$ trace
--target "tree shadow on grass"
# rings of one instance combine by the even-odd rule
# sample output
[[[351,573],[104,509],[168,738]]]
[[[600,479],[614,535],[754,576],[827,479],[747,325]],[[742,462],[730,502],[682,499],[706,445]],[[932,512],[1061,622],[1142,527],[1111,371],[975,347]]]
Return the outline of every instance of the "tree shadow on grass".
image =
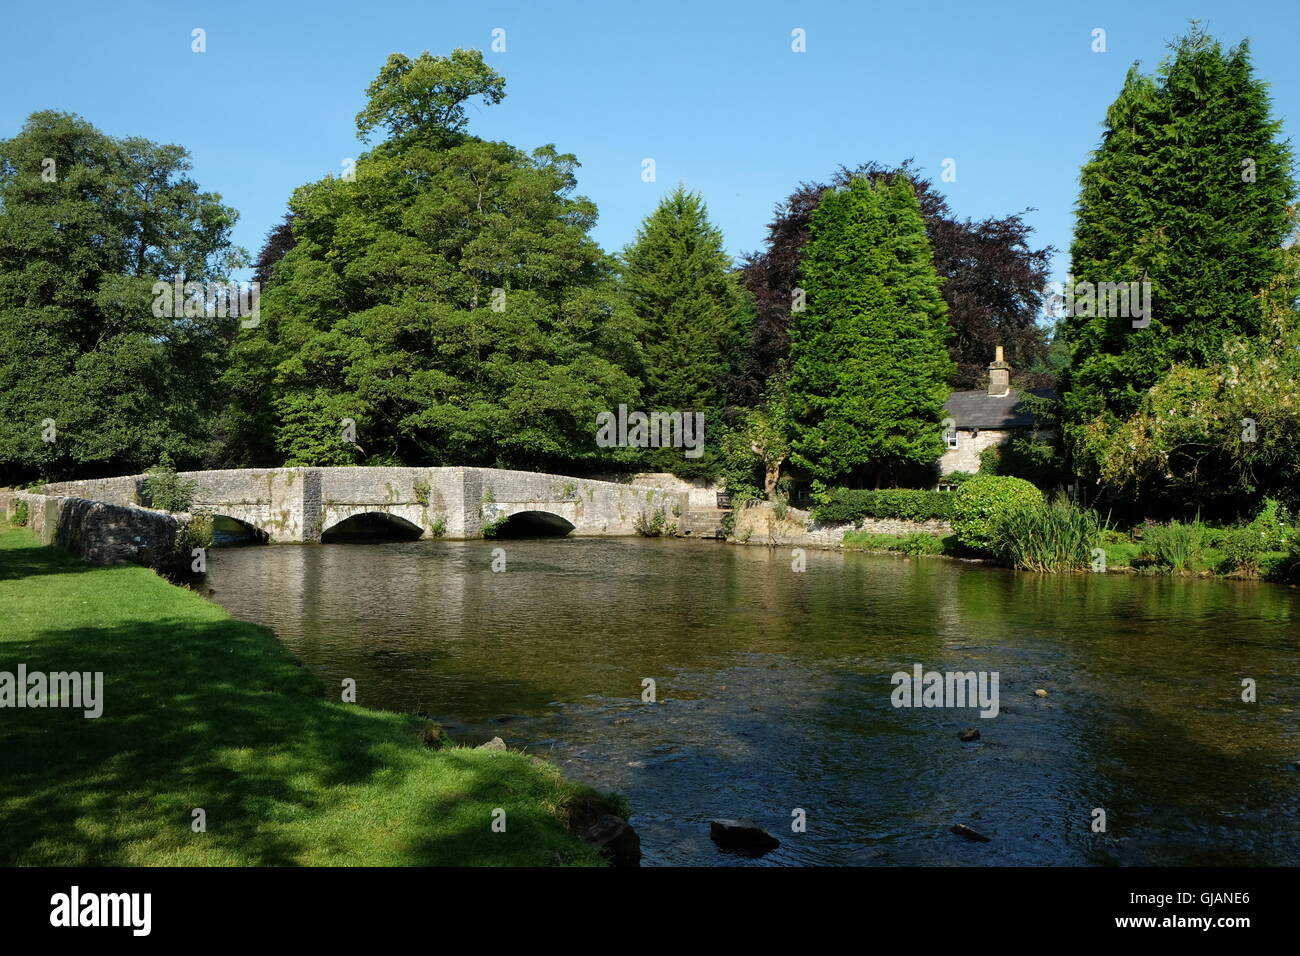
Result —
[[[415,719],[322,700],[318,681],[291,661],[268,631],[245,622],[164,620],[115,627],[50,630],[25,643],[21,661],[31,671],[103,672],[103,716],[86,720],[81,709],[5,709],[0,731],[5,774],[0,779],[0,863],[106,865],[138,863],[281,865],[300,863],[551,863],[557,850],[582,858],[550,810],[562,794],[557,778],[518,755],[422,748]],[[490,810],[500,805],[509,812],[511,839],[490,831]],[[0,670],[16,670],[16,646],[0,644]],[[190,830],[195,807],[206,812],[207,833]]]
[[[32,536],[26,534],[26,540],[20,546],[0,548],[0,580],[15,580],[39,575],[60,574],[91,571],[96,569],[60,548],[44,547]],[[0,534],[8,530],[0,518]],[[30,541],[30,547],[23,546]]]

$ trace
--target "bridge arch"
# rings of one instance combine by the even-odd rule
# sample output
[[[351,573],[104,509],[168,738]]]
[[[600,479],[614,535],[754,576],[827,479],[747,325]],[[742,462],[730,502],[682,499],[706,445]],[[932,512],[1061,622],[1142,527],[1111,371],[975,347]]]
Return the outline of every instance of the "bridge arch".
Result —
[[[549,511],[526,509],[512,512],[494,526],[492,538],[554,537],[563,537],[575,530],[575,524],[567,518]]]
[[[406,518],[386,511],[370,510],[357,512],[341,517],[321,530],[321,543],[355,541],[398,540],[415,540],[423,536],[424,529]]]
[[[269,533],[248,520],[216,511],[212,514],[213,524],[213,547],[235,546],[246,544],[267,544],[270,539]]]

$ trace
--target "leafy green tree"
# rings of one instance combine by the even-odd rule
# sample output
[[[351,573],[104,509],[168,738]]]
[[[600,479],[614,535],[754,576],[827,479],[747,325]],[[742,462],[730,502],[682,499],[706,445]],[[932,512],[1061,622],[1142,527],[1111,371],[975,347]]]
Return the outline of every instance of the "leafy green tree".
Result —
[[[742,296],[720,231],[708,220],[707,208],[701,197],[678,185],[642,223],[635,241],[623,251],[623,287],[637,320],[637,333],[644,360],[643,399],[651,410],[706,412],[706,450],[700,461],[684,458],[679,450],[664,450],[646,455],[653,463],[680,474],[715,471],[721,444],[712,438],[721,428],[725,381],[746,334]]]
[[[943,452],[940,422],[952,365],[947,352],[947,316],[915,192],[905,176],[877,180],[857,179],[823,196],[811,220],[811,235],[801,268],[808,309],[795,313],[791,331],[790,401],[793,420],[792,461],[823,481],[873,479],[878,486],[905,468],[932,464]]]
[[[1072,359],[1063,382],[1065,431],[1078,468],[1090,475],[1116,474],[1112,456],[1125,460],[1125,423],[1149,404],[1147,394],[1177,366],[1220,374],[1232,343],[1245,344],[1270,335],[1259,295],[1284,270],[1282,247],[1288,228],[1288,205],[1295,199],[1292,152],[1280,138],[1281,122],[1272,118],[1265,84],[1255,77],[1245,42],[1228,51],[1194,25],[1152,77],[1131,68],[1119,95],[1108,111],[1101,144],[1083,169],[1072,253],[1072,278],[1085,295],[1105,283],[1150,283],[1150,317],[1081,302],[1064,322]]]
[[[790,457],[792,426],[788,394],[784,382],[779,380],[769,384],[769,397],[762,405],[745,411],[737,423],[725,433],[722,445],[724,460],[723,474],[728,490],[734,498],[756,497],[760,491],[768,500],[775,501],[784,468]]]
[[[596,414],[638,401],[638,356],[632,315],[617,291],[613,263],[588,235],[597,213],[589,199],[574,195],[576,159],[547,145],[527,154],[505,143],[484,141],[462,131],[461,103],[474,94],[500,99],[501,79],[464,51],[409,69],[391,57],[357,123],[362,136],[381,124],[396,134],[359,158],[354,180],[329,178],[297,189],[290,203],[292,237],[263,299],[261,327],[238,343],[228,380],[234,399],[230,418],[237,443],[258,455],[305,464],[379,463],[487,465],[549,469],[626,460],[632,455],[596,447]],[[355,442],[344,435],[344,418],[355,422]],[[476,79],[452,81],[464,66]],[[404,96],[389,95],[397,82]]]
[[[1229,518],[1251,510],[1269,494],[1294,508],[1300,507],[1300,363],[1300,323],[1290,295],[1300,274],[1300,245],[1287,250],[1292,273],[1279,275],[1261,299],[1269,330],[1263,336],[1235,337],[1224,344],[1224,359],[1205,368],[1180,362],[1144,394],[1132,416],[1111,427],[1102,418],[1083,426],[1080,439],[1084,447],[1098,456],[1101,478],[1110,488],[1174,512],[1201,512]]]
[[[367,91],[367,106],[355,117],[360,138],[366,142],[376,128],[383,127],[391,137],[398,140],[413,135],[428,138],[463,132],[466,125],[465,102],[480,95],[489,104],[499,103],[505,96],[505,79],[485,64],[482,51],[457,49],[448,57],[433,57],[425,50],[415,61],[400,53],[392,53]]]
[[[749,442],[751,450],[762,464],[764,480],[764,493],[768,500],[775,500],[782,475],[782,470],[791,453],[789,407],[784,395],[779,393],[762,406],[747,412],[743,433]]]
[[[201,191],[189,174],[189,155],[179,146],[108,136],[77,115],[48,111],[32,114],[16,137],[0,142],[0,482],[139,471],[168,453],[178,461],[205,461],[211,451],[213,420],[220,406],[217,382],[237,320],[201,314],[155,315],[155,282],[221,280],[247,263],[247,254],[231,246],[228,235],[238,216],[215,194]]]

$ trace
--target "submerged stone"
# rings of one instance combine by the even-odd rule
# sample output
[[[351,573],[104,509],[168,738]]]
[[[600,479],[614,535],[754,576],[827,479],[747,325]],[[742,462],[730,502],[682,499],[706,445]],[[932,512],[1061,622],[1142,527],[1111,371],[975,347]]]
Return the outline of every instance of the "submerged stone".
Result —
[[[973,842],[990,842],[990,838],[974,830],[963,824],[956,824],[950,828],[951,832]]]

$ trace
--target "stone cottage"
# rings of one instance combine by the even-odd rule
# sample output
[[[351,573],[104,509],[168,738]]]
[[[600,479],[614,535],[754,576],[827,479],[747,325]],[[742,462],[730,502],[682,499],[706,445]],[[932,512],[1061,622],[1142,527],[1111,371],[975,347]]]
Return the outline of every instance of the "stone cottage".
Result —
[[[1024,394],[1055,398],[1055,393],[1049,389],[1037,389],[1022,393],[1010,387],[1011,367],[1005,360],[1003,346],[997,346],[994,361],[988,366],[989,380],[987,390],[954,391],[944,406],[946,450],[939,462],[940,487],[944,486],[942,476],[958,471],[977,472],[980,466],[980,453],[987,448],[1006,442],[1016,434],[1034,428],[1035,417],[1020,405]]]

